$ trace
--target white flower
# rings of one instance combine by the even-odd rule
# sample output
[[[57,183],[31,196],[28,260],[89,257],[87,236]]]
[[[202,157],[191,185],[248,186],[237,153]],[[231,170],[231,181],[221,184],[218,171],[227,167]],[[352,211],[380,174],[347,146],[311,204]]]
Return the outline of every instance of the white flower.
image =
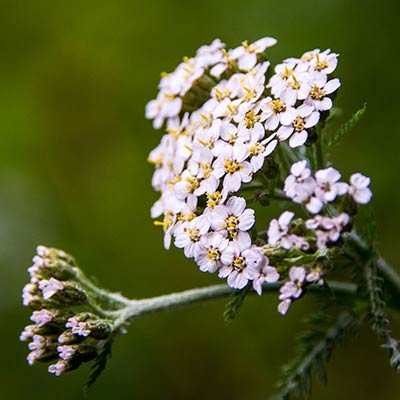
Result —
[[[285,179],[284,190],[285,194],[294,201],[300,203],[304,201],[310,197],[314,192],[316,185],[316,183],[313,177],[311,177],[311,170],[307,166],[307,160],[303,160],[292,164],[290,171],[292,173]]]
[[[228,278],[227,282],[230,287],[237,289],[241,289],[245,287],[249,280],[253,280],[258,276],[260,263],[262,262],[264,257],[262,249],[255,246],[243,248],[239,241],[234,241],[223,252],[221,258],[223,265],[220,269],[218,276],[222,278]]]
[[[306,221],[305,224],[308,229],[315,230],[317,241],[317,247],[321,248],[325,247],[327,243],[332,242],[337,242],[341,235],[343,229],[350,221],[349,215],[345,213],[341,213],[341,214],[335,217],[330,217],[318,215],[313,218]]]
[[[337,90],[341,86],[340,80],[336,78],[326,82],[326,75],[322,81],[311,83],[307,83],[300,89],[298,99],[305,100],[305,104],[313,106],[315,110],[320,111],[325,111],[331,109],[333,104],[331,99],[327,95],[331,94]]]
[[[243,41],[242,45],[233,50],[230,55],[233,59],[237,60],[239,69],[247,71],[254,67],[257,62],[257,54],[264,53],[265,49],[274,45],[278,42],[275,38],[267,37],[260,39],[249,45],[247,41]]]
[[[232,50],[227,51],[223,49],[222,48],[222,52],[223,56],[219,63],[218,63],[211,68],[210,73],[210,74],[218,79],[219,79],[222,74],[229,68],[233,68],[234,66],[235,61],[231,56]]]
[[[338,195],[339,196],[343,195],[348,191],[348,186],[346,183],[338,182],[342,175],[335,169],[329,166],[329,168],[318,170],[315,174],[316,182],[318,186],[315,189],[315,194],[322,202],[326,203],[334,201]]]
[[[200,185],[200,187],[196,193],[200,193],[204,191],[206,195],[207,199],[207,204],[208,210],[212,209],[215,207],[224,203],[227,197],[227,192],[222,190],[222,192],[218,190],[219,183],[219,179],[215,178],[215,176],[211,175],[210,178],[204,181]]]
[[[272,99],[270,96],[265,99],[261,100],[260,106],[262,111],[261,118],[264,122],[265,130],[273,131],[278,128],[278,127],[281,122],[281,118],[282,114],[286,111],[287,107],[293,106],[295,104],[286,104],[281,101],[277,99]]]
[[[170,247],[171,239],[176,220],[176,214],[174,213],[170,210],[165,210],[163,221],[154,221],[154,225],[163,227],[164,233],[164,247],[167,251]],[[154,215],[151,216],[154,218]]]
[[[268,243],[273,246],[279,244],[283,249],[290,250],[293,246],[299,249],[306,250],[309,248],[309,244],[306,239],[290,233],[290,224],[294,216],[294,212],[287,211],[282,213],[278,220],[276,219],[271,220],[267,234],[268,236]]]
[[[289,232],[290,224],[294,216],[294,213],[290,211],[286,211],[281,214],[280,218],[271,220],[268,231],[267,236],[268,234],[268,243],[273,246],[279,243],[284,249],[289,250],[292,246],[292,242]]]
[[[230,197],[225,206],[217,206],[210,212],[208,214],[209,221],[212,229],[218,231],[227,231],[227,237],[231,240],[240,239],[240,237],[248,237],[242,234],[246,232],[253,226],[255,221],[254,210],[250,209],[246,209],[246,201],[242,198],[233,196]]]
[[[239,190],[242,182],[247,183],[252,179],[253,169],[250,163],[244,160],[248,157],[249,153],[246,147],[240,144],[232,147],[229,146],[225,147],[221,154],[216,160],[213,165],[214,169],[213,174],[216,178],[220,178],[224,175],[223,184],[223,189],[228,192],[235,192]]]
[[[265,158],[271,154],[275,149],[278,143],[276,139],[274,134],[266,139],[260,142],[258,139],[258,135],[254,135],[255,137],[251,139],[247,146],[249,152],[251,156],[250,163],[253,169],[253,173],[255,173],[261,169],[264,163]]]
[[[289,273],[289,277],[290,281],[286,282],[282,287],[281,286],[279,299],[284,300],[290,298],[295,299],[299,297],[302,293],[302,285],[306,277],[306,270],[302,267],[291,267]]]
[[[264,256],[263,260],[260,266],[261,270],[258,276],[258,277],[253,280],[253,287],[256,292],[260,295],[262,294],[262,287],[264,283],[273,283],[278,281],[279,279],[279,274],[275,268],[271,266],[268,266],[269,262],[268,258]]]
[[[181,109],[182,105],[182,99],[173,95],[169,95],[160,91],[156,99],[150,101],[146,106],[146,111],[145,116],[149,119],[153,119],[153,125],[155,129],[159,129],[162,125],[166,118],[171,118],[176,117],[179,113]]]
[[[277,132],[278,138],[282,141],[288,139],[290,136],[289,145],[292,147],[297,147],[303,145],[306,141],[308,137],[307,129],[313,127],[318,123],[320,114],[311,106],[303,104],[296,109],[292,107],[288,108],[281,116],[281,121],[282,125]]]
[[[215,146],[216,147],[217,155],[221,154],[222,151],[227,148],[227,143],[233,148],[236,143],[238,148],[244,143],[249,140],[251,134],[247,131],[242,129],[240,131],[234,124],[230,123],[222,123],[220,130],[220,137],[224,141],[218,141]]]
[[[201,236],[208,232],[210,225],[207,216],[203,215],[195,218],[189,222],[185,222],[174,232],[175,238],[175,246],[179,248],[184,248],[185,257],[190,258],[194,257],[201,248],[200,242]]]
[[[214,118],[222,118],[228,122],[233,119],[236,114],[238,113],[239,107],[243,100],[239,99],[235,99],[233,100],[227,97],[228,98],[225,98],[220,102],[218,104],[215,108],[213,114]]]
[[[255,103],[260,97],[263,93],[265,89],[264,82],[265,84],[265,73],[270,63],[263,63],[261,68],[256,67],[248,73],[241,76],[241,74],[237,74],[236,76],[239,82],[239,89],[237,95],[241,100],[243,102],[251,104]]]
[[[206,272],[213,273],[218,270],[221,266],[221,256],[222,252],[226,249],[230,241],[219,232],[215,232],[206,234],[201,237],[200,242],[201,248],[195,256],[195,260],[199,267],[201,271]]]
[[[202,66],[207,67],[211,65],[214,65],[221,61],[223,57],[222,49],[224,48],[225,44],[218,38],[213,40],[213,42],[209,45],[204,45],[199,48],[196,53],[196,61],[198,65]]]
[[[276,65],[274,69],[275,73],[270,79],[267,85],[267,88],[270,88],[272,93],[275,97],[279,98],[282,92],[288,84],[288,80],[293,76],[294,76],[296,64],[295,62],[284,62],[284,63]]]
[[[284,193],[295,202],[299,204],[304,204],[307,210],[312,213],[317,213],[322,209],[323,205],[322,201],[318,198],[314,196],[314,192],[317,185],[316,181],[311,175],[311,170],[307,166],[307,162],[304,160],[293,164],[291,168],[291,174],[285,179]]]
[[[350,182],[349,193],[357,203],[362,204],[367,204],[371,200],[372,196],[372,192],[368,187],[370,183],[370,178],[363,175],[359,173],[354,173],[350,178]]]
[[[189,169],[185,169],[182,174],[174,185],[174,190],[176,197],[180,200],[184,200],[190,195],[194,193],[200,186],[200,182],[197,178]]]
[[[313,71],[323,73],[328,75],[332,73],[336,68],[338,61],[338,54],[330,52],[330,49],[328,49],[323,52],[316,50],[313,52],[309,53],[310,59],[309,63]]]
[[[256,102],[256,104],[245,102],[240,105],[237,114],[233,117],[234,122],[238,123],[238,127],[239,131],[247,132],[248,136],[252,136],[257,135],[259,139],[263,138],[265,134],[265,130],[263,124],[259,121],[261,121],[261,115],[259,115],[260,107]]]

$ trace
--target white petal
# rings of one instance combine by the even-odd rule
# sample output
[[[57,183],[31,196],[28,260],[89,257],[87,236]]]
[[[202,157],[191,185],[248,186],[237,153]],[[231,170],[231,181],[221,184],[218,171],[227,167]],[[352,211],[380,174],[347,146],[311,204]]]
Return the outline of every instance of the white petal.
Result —
[[[234,214],[235,216],[239,216],[242,214],[246,207],[246,203],[245,199],[240,197],[234,196],[233,196],[227,201],[226,206],[231,214]]]
[[[314,126],[319,122],[320,114],[318,111],[314,111],[307,119],[305,125],[306,128],[309,128]]]
[[[294,129],[292,126],[282,126],[278,129],[277,134],[277,136],[280,141],[283,141],[289,138],[292,133],[293,133]]]
[[[304,144],[306,141],[308,137],[308,134],[306,130],[303,130],[299,132],[294,132],[289,141],[289,145],[293,148],[298,147]]]
[[[324,91],[328,94],[330,94],[337,90],[341,85],[341,83],[339,79],[336,78],[331,80],[324,86]]]
[[[249,230],[254,224],[255,220],[254,214],[254,210],[250,209],[246,209],[241,215],[240,217],[240,221],[238,226],[240,230],[245,231]]]

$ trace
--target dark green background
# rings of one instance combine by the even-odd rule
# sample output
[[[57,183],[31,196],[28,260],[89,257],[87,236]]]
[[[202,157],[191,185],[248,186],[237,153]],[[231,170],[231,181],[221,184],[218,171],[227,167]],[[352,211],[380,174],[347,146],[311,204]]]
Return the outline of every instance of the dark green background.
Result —
[[[89,275],[95,275],[103,285],[132,297],[150,296],[218,282],[217,278],[201,272],[178,251],[163,251],[161,232],[151,224],[149,209],[156,196],[150,185],[152,167],[146,163],[147,154],[159,141],[160,136],[143,117],[145,103],[155,96],[160,71],[173,69],[183,55],[190,55],[202,44],[218,36],[230,46],[270,34],[280,41],[270,52],[273,62],[316,48],[330,48],[341,54],[337,72],[343,84],[336,102],[347,116],[368,101],[368,113],[354,132],[335,150],[334,161],[345,175],[358,170],[372,176],[380,246],[388,260],[399,266],[400,215],[399,166],[399,8],[396,1],[307,0],[303,1],[232,0],[222,1],[36,1],[1,0],[0,7],[0,315],[1,329],[0,397],[14,399],[83,399],[82,386],[90,370],[84,368],[60,378],[50,376],[42,365],[30,369],[25,362],[26,346],[18,342],[19,332],[28,321],[29,311],[20,305],[20,292],[28,277],[26,270],[37,244],[61,247],[75,255]],[[237,320],[227,328],[222,321],[223,302],[201,305],[164,314],[149,316],[133,322],[128,335],[118,338],[107,370],[88,395],[89,399],[247,399],[264,399],[271,394],[281,365],[291,356],[293,338],[306,312],[317,308],[310,298],[297,303],[285,319],[276,313],[277,297],[249,298]],[[360,337],[335,353],[329,366],[329,386],[325,389],[315,385],[315,399],[400,399],[400,379],[388,366],[386,354],[377,347],[378,341],[365,329]]]

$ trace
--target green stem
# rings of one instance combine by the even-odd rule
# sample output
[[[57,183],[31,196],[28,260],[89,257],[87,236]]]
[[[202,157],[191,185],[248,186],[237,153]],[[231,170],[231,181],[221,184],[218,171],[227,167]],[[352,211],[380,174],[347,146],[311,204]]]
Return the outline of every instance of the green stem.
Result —
[[[376,266],[378,270],[385,279],[387,281],[389,281],[396,290],[400,296],[400,277],[396,271],[381,257],[379,256],[376,261]]]
[[[147,299],[135,300],[130,300],[128,304],[123,308],[117,311],[108,312],[108,315],[116,319],[116,328],[120,327],[124,325],[130,320],[142,315],[175,308],[209,300],[228,297],[234,290],[226,285],[222,284],[201,288],[193,289],[171,294],[159,296]],[[355,295],[357,287],[353,284],[340,282],[328,282],[329,286],[332,291],[337,294]],[[274,284],[267,284],[263,287],[264,292],[278,292],[282,284],[276,283]],[[317,285],[311,285],[306,289],[310,292],[321,292],[325,289]],[[252,291],[248,294],[255,292]]]
[[[356,250],[366,261],[371,260],[371,256],[375,258],[375,264],[377,268],[379,273],[384,277],[385,281],[389,283],[395,290],[397,295],[400,296],[400,276],[380,255],[376,253],[375,249],[371,249],[371,248],[356,232],[352,232],[349,236],[349,240],[350,244],[354,246]]]
[[[315,145],[316,165],[318,169],[325,168],[326,164],[325,155],[325,153],[322,146],[322,141],[319,137],[315,144]]]

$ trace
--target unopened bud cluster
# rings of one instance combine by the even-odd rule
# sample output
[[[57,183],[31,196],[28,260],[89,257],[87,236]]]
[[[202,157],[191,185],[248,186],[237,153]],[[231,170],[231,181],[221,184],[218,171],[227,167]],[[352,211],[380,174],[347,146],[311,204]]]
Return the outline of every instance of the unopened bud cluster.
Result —
[[[23,288],[23,304],[30,307],[34,310],[31,316],[33,324],[26,326],[20,336],[20,340],[27,342],[30,352],[27,358],[28,363],[32,365],[39,361],[52,363],[48,368],[49,372],[58,376],[64,372],[75,369],[85,362],[95,359],[105,344],[113,334],[113,320],[104,317],[102,310],[98,304],[98,298],[88,285],[87,280],[76,265],[74,259],[64,252],[56,249],[39,246],[33,259],[34,265],[28,269],[32,280]]]

